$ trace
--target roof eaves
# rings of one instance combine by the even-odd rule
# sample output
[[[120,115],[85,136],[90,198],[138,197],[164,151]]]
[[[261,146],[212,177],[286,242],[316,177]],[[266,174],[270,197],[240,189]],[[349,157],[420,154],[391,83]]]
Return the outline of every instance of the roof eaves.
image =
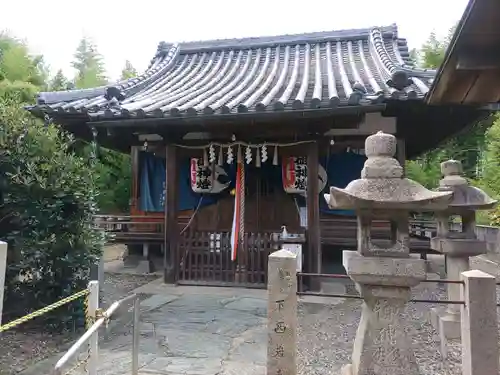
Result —
[[[427,96],[426,97],[426,102],[431,102],[437,86],[438,86],[444,71],[447,67],[450,59],[455,50],[456,45],[459,40],[465,26],[467,22],[470,17],[475,6],[476,0],[469,0],[469,1],[463,14],[457,25],[455,32],[452,37],[445,54],[443,61],[440,66],[438,70],[436,71],[433,83],[430,88]]]

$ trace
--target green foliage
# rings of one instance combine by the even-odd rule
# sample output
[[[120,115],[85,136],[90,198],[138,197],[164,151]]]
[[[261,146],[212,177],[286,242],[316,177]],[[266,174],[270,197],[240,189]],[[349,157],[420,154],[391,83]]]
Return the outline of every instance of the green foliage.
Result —
[[[49,90],[52,91],[59,91],[66,90],[68,86],[68,81],[64,75],[61,69],[59,69],[56,74],[51,80],[49,84]]]
[[[12,82],[6,79],[0,82],[0,99],[6,100],[13,99],[21,102],[28,103],[33,102],[35,97],[39,90],[37,87],[30,83],[21,81],[16,81]]]
[[[75,53],[74,58],[75,59],[72,63],[72,66],[77,72],[75,79],[75,86],[78,88],[91,88],[105,85],[107,82],[104,65],[102,57],[97,50],[97,47],[93,44],[91,40],[87,38],[83,38],[80,42]]]
[[[485,150],[482,161],[482,171],[481,178],[477,183],[489,194],[498,199],[500,196],[500,117],[498,115],[492,125],[487,131],[485,135]],[[498,207],[490,212],[491,225],[500,226],[500,208]]]
[[[132,176],[131,173],[131,162],[130,155],[100,147],[99,146],[96,161],[93,168],[94,178],[96,188],[99,193],[97,200],[97,205],[100,212],[109,213],[121,213],[128,212],[131,193]],[[85,145],[82,147],[78,147],[76,152],[86,159],[90,158],[91,152],[91,145]]]
[[[45,84],[48,72],[42,56],[31,56],[25,43],[4,32],[0,32],[0,81],[4,80],[8,80],[12,82],[20,82],[29,83],[43,88]]]
[[[124,80],[135,77],[137,76],[137,72],[135,68],[134,68],[129,60],[126,60],[124,68],[122,70],[121,76],[121,80]]]
[[[92,226],[92,215],[96,212],[94,183],[87,161],[68,151],[73,141],[71,137],[52,125],[47,127],[29,115],[16,100],[3,99],[0,103],[0,179],[2,196],[0,202],[0,237],[8,242],[8,265],[6,281],[5,309],[9,319],[49,304],[85,288],[89,279],[89,268],[97,263],[104,243],[103,233]],[[42,319],[46,323],[66,327],[70,324],[82,323],[82,300],[56,310]]]
[[[447,35],[444,39],[439,39],[434,31],[432,31],[429,37],[422,47],[419,54],[422,59],[422,67],[427,68],[436,69],[440,66],[444,59],[446,51],[456,29],[456,26],[453,26],[449,31]]]

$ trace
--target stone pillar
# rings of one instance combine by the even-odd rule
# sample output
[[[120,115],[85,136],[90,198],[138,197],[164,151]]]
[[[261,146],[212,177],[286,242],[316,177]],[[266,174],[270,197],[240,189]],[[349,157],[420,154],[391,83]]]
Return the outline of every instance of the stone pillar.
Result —
[[[449,160],[441,164],[441,171],[444,177],[440,182],[439,191],[453,191],[453,197],[447,209],[436,214],[437,224],[437,236],[431,239],[431,248],[446,256],[446,274],[448,279],[459,280],[462,273],[470,269],[468,260],[472,256],[479,255],[487,252],[487,246],[486,242],[478,240],[475,233],[475,210],[492,208],[496,203],[481,190],[469,185],[467,181],[462,175],[462,166],[459,161]],[[460,305],[449,305],[445,307],[436,307],[431,310],[431,323],[440,335],[442,356],[446,358],[446,346],[447,340],[460,338]],[[448,300],[460,300],[462,286],[458,284],[447,284]],[[460,216],[463,229],[459,232],[450,231],[450,220],[451,216]]]
[[[461,294],[461,299],[464,303],[461,308],[462,361],[462,370],[463,375],[474,375],[499,374],[499,354],[498,331],[496,297],[496,283],[495,277],[477,270],[463,272],[461,275],[464,285]]]
[[[5,280],[7,268],[7,243],[0,241],[0,325],[2,324],[3,304],[4,296]]]
[[[269,256],[268,267],[268,336],[267,375],[297,375],[297,370],[296,356],[297,346],[297,281],[296,272],[297,262],[296,255],[286,250],[280,250],[273,253]]]
[[[408,300],[411,296],[411,287],[416,285],[426,277],[426,268],[424,260],[412,258],[371,257],[362,255],[354,251],[343,251],[343,263],[347,273],[356,284],[358,290],[364,301],[362,310],[362,314],[354,344],[352,363],[343,369],[343,375],[367,375],[378,374],[390,375],[394,374],[415,375],[419,374],[419,370],[411,344],[411,339],[404,331],[405,324],[402,318],[402,313]]]
[[[343,264],[350,278],[354,281],[363,301],[362,314],[355,340],[352,356],[352,363],[343,368],[342,375],[418,375],[419,369],[412,348],[411,339],[405,331],[402,313],[411,295],[411,288],[426,278],[426,266],[424,260],[412,258],[409,251],[409,211],[445,209],[451,197],[452,192],[432,192],[413,181],[403,177],[403,169],[394,157],[396,150],[396,140],[394,136],[380,132],[367,138],[365,144],[366,160],[360,179],[353,181],[344,189],[331,187],[329,195],[324,195],[331,208],[346,209],[355,209],[358,217],[357,251],[343,251]],[[374,243],[371,238],[371,224],[374,219],[382,219],[391,221],[391,237],[389,243],[385,245]]]

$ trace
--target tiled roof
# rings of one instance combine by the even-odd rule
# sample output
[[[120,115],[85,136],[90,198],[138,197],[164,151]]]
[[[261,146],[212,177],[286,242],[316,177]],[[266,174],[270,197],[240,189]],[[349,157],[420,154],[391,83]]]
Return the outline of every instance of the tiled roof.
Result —
[[[386,27],[267,37],[206,41],[175,44],[160,43],[156,54],[146,72],[140,76],[110,86],[91,89],[39,93],[37,108],[47,113],[56,112],[64,113],[87,114],[92,118],[107,118],[162,117],[235,113],[331,108],[379,103],[386,99],[420,99],[427,93],[436,71],[416,69],[410,59],[406,40],[398,38],[396,25]]]

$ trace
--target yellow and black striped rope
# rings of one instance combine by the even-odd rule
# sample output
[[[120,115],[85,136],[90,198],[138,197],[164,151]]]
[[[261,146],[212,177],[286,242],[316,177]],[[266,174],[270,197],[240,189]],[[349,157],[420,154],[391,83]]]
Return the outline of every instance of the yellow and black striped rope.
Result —
[[[0,333],[6,331],[24,323],[62,306],[75,300],[83,296],[87,296],[90,292],[86,289],[85,289],[45,307],[15,320],[8,323],[0,326]],[[86,311],[86,321],[88,322],[89,319],[87,298],[85,299]]]

